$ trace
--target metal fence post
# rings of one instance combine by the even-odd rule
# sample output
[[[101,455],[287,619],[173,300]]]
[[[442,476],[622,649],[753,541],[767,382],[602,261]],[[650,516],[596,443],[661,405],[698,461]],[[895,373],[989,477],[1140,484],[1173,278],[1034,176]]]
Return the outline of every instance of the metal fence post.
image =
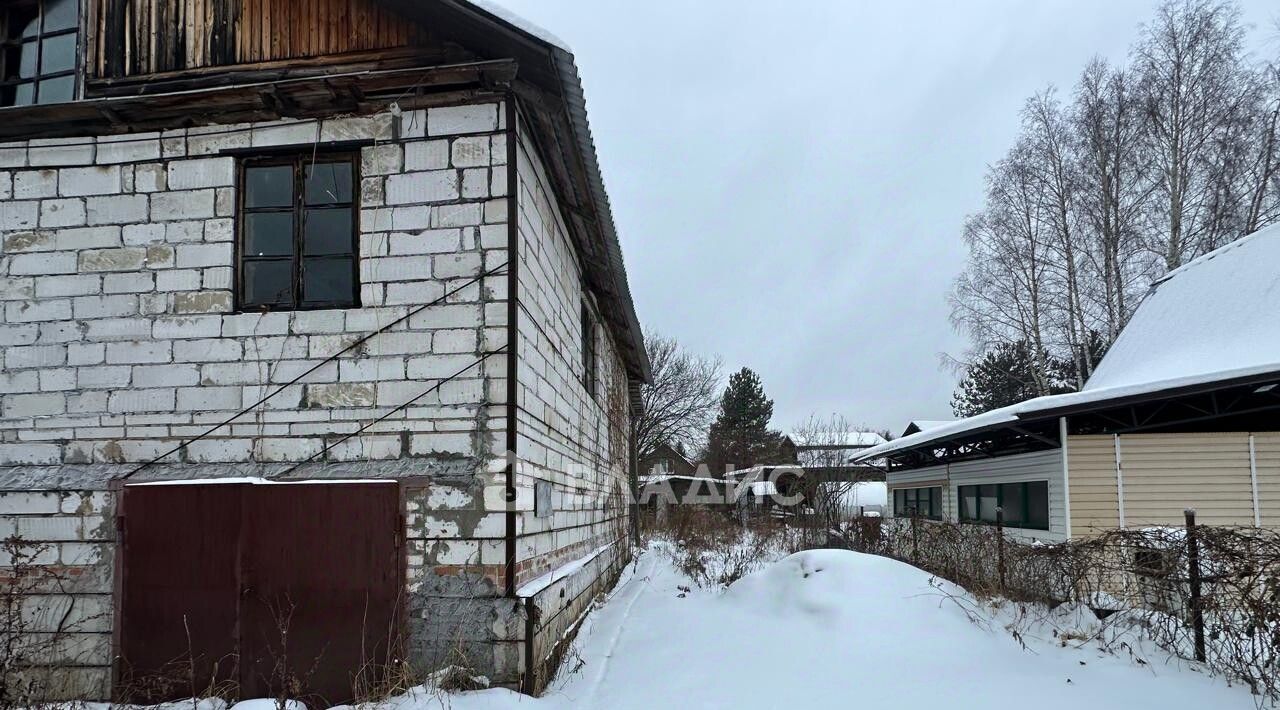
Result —
[[[996,507],[996,514],[997,554],[999,588],[1003,593],[1006,588],[1006,574],[1004,548],[1004,536],[1003,532],[1004,514],[1002,507]]]
[[[1195,510],[1188,507],[1185,511],[1188,576],[1190,591],[1190,616],[1194,634],[1195,660],[1202,662],[1206,660],[1202,598],[1200,560]]]
[[[912,557],[913,561],[918,561],[919,556],[918,547],[918,527],[919,517],[917,513],[913,511],[911,515],[912,550]]]

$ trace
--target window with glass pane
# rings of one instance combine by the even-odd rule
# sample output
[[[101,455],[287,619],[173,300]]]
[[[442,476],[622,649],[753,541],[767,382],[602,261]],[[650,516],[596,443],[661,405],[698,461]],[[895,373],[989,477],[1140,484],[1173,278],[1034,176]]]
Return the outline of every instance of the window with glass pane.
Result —
[[[1048,482],[1043,481],[1002,484],[994,484],[959,487],[958,494],[961,522],[996,523],[995,507],[1000,507],[1003,512],[1004,525],[1012,528],[1049,530]]]
[[[243,164],[240,233],[240,305],[245,310],[338,308],[358,305],[356,201],[353,187],[356,183],[354,156],[349,154],[310,155],[248,160]]]
[[[998,492],[998,486],[993,484],[978,486],[978,504],[979,520],[986,522],[992,523],[996,522],[996,509],[999,505]]]
[[[1025,527],[1034,529],[1049,530],[1049,507],[1048,484],[1046,480],[1026,483],[1027,515]]]
[[[78,27],[79,9],[78,0],[28,0],[12,3],[2,11],[4,42],[0,60],[0,105],[25,105],[66,102],[74,99],[78,49]]]
[[[1026,484],[1022,483],[1015,484],[1001,484],[1001,508],[1003,512],[1003,521],[1005,525],[1013,527],[1024,527],[1026,496]]]
[[[937,520],[941,520],[941,487],[894,489],[894,516],[909,517],[915,515]]]
[[[958,491],[959,517],[961,521],[975,521],[978,517],[977,494],[977,488],[973,486],[961,486]]]
[[[588,304],[584,299],[581,308],[582,347],[583,375],[583,383],[588,395],[594,397],[596,393],[596,367],[597,369],[595,320]]]

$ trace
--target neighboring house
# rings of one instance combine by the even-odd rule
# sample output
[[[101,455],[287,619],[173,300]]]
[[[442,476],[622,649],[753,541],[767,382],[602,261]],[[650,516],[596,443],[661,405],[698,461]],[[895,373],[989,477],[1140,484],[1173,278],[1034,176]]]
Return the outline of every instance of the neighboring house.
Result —
[[[1199,523],[1215,525],[1280,526],[1280,267],[1280,226],[1265,229],[1195,260],[1158,281],[1081,392],[1035,399],[962,420],[932,427],[861,453],[862,460],[886,458],[893,515],[915,512],[930,518],[991,523],[1001,505],[1007,525],[1023,537],[1060,541],[1114,528],[1183,525],[1185,508],[1196,509]]]
[[[499,684],[537,692],[549,678],[570,629],[626,562],[629,423],[648,365],[572,56],[555,38],[482,5],[460,0],[323,0],[262,4],[238,0],[107,0],[7,2],[0,116],[0,348],[0,523],[35,545],[35,563],[64,580],[60,593],[35,598],[29,631],[67,634],[42,659],[59,668],[25,675],[44,695],[105,700],[193,649],[192,677],[173,697],[213,680],[239,682],[244,697],[274,697],[270,636],[286,601],[292,615],[291,664],[317,664],[304,684],[332,703],[351,698],[352,672],[406,658],[422,676],[442,664],[464,664]]]
[[[823,432],[793,433],[784,437],[782,447],[782,455],[787,460],[796,462],[804,471],[804,477],[812,484],[823,482],[877,481],[883,479],[884,474],[880,469],[865,462],[858,461],[859,455],[866,450],[886,442],[885,438],[878,432]]]
[[[797,465],[759,465],[748,468],[727,472],[725,478],[728,485],[727,494],[731,503],[748,496],[759,498],[767,495],[770,499],[769,503],[785,507],[789,507],[803,503],[806,492],[811,491],[819,482],[810,477],[807,470]]]
[[[693,476],[698,468],[680,451],[666,443],[662,443],[657,446],[654,451],[640,461],[639,469],[642,477],[647,476],[655,477],[660,476]]]
[[[732,501],[732,495],[726,481],[705,476],[691,475],[664,474],[640,477],[641,487],[638,498],[639,504],[644,506],[671,505],[705,505],[718,506]]]
[[[640,462],[639,491],[638,499],[641,505],[652,506],[662,503],[671,504],[723,504],[726,499],[726,486],[722,480],[714,479],[705,468],[701,470],[675,447],[662,443]]]
[[[795,461],[803,466],[829,467],[854,465],[858,455],[864,450],[885,443],[886,439],[877,432],[839,432],[793,433],[784,438],[783,451],[789,454],[793,453]]]

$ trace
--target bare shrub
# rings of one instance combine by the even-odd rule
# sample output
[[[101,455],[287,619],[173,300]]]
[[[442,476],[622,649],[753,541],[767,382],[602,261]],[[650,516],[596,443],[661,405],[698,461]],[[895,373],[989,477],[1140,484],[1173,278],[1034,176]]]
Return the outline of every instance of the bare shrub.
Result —
[[[700,587],[710,589],[726,587],[739,579],[760,569],[782,556],[798,549],[800,544],[797,530],[771,518],[763,517],[744,521],[731,517],[727,512],[696,506],[675,506],[664,529],[655,530],[655,538],[670,542],[661,548],[681,571]]]
[[[113,696],[123,705],[127,706],[151,704],[161,700],[184,696],[192,698],[193,710],[198,710],[195,699],[223,699],[228,706],[240,697],[240,684],[234,678],[238,660],[235,655],[229,655],[212,661],[211,670],[203,671],[198,667],[199,660],[189,641],[186,653],[166,663],[159,668],[141,672],[127,666],[121,669],[120,679],[113,689]]]
[[[93,652],[92,634],[84,633],[84,624],[98,619],[100,615],[86,616],[77,612],[78,601],[68,590],[69,572],[64,568],[48,561],[56,558],[51,544],[30,542],[18,536],[11,536],[0,543],[0,555],[6,563],[0,573],[0,709],[40,707],[53,701],[77,697],[83,692],[73,668]]]

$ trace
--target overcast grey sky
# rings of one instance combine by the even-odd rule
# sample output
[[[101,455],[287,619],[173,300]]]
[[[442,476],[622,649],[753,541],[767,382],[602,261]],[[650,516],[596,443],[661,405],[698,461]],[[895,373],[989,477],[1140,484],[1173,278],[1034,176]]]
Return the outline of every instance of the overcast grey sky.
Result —
[[[1020,105],[1034,92],[1052,83],[1068,94],[1080,70],[1094,54],[1121,61],[1156,2],[1104,0],[902,2],[701,0],[694,2],[590,2],[586,0],[500,0],[502,4],[564,39],[574,50],[584,81],[593,130],[622,241],[639,320],[700,352],[722,354],[729,372],[746,365],[759,372],[775,405],[774,426],[788,430],[811,414],[841,413],[853,421],[900,431],[910,419],[950,418],[949,402],[957,377],[939,364],[941,352],[961,354],[966,344],[948,323],[947,291],[963,263],[962,220],[981,204],[985,166],[1001,157],[1016,135]],[[1249,0],[1243,7],[1255,39],[1274,49],[1275,0]]]

